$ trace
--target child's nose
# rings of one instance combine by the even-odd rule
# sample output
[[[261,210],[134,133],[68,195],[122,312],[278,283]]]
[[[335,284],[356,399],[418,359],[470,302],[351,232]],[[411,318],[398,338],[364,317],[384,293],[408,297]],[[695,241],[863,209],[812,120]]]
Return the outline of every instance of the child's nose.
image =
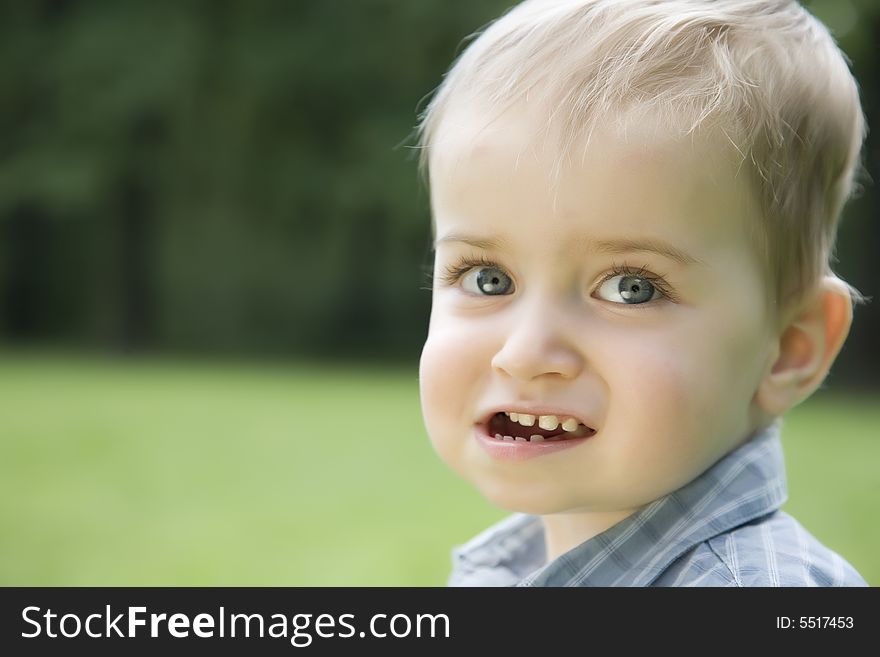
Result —
[[[491,362],[493,368],[521,381],[529,381],[544,376],[555,376],[567,379],[575,379],[584,368],[584,358],[571,332],[571,326],[560,313],[551,314],[544,309],[531,308],[528,312],[519,313],[514,319],[505,335],[504,340]]]

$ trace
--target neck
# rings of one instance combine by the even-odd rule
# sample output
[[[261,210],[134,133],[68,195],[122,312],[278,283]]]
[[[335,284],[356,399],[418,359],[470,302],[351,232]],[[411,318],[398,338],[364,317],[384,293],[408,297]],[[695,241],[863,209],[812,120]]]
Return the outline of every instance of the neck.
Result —
[[[634,513],[640,509],[602,512],[582,512],[562,513],[542,516],[547,556],[547,561],[550,562],[571,549],[603,532]]]

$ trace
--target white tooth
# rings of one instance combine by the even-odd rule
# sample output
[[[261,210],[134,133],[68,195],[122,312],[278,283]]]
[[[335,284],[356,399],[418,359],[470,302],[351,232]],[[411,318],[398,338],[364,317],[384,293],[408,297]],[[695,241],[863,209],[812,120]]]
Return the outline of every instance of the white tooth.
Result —
[[[520,413],[517,421],[523,426],[531,427],[535,424],[536,417],[530,414]]]
[[[540,428],[547,430],[554,430],[558,427],[559,423],[557,416],[553,415],[541,415],[538,419],[538,424]]]
[[[510,412],[509,415],[510,419],[515,422],[518,422],[518,414],[515,412]]]
[[[524,437],[517,437],[516,436],[515,441],[529,441]]]
[[[504,441],[505,440],[512,441],[515,439],[511,436],[506,436],[507,435],[503,436]]]
[[[500,433],[496,433],[495,436],[495,438],[499,440],[503,439],[503,437]]]
[[[579,424],[577,420],[573,418],[567,418],[562,424],[562,428],[567,432],[572,432],[576,430]]]
[[[532,442],[539,442],[544,440],[543,436],[539,434],[538,434],[530,436]]]
[[[504,412],[504,416],[505,414],[508,418],[510,415],[510,413],[508,412]]]

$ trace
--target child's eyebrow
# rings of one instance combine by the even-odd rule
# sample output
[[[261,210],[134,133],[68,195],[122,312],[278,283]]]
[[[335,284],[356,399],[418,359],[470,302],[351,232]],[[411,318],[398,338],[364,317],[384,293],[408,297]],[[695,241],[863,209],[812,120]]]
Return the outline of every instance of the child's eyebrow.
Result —
[[[501,250],[504,244],[503,240],[488,239],[453,233],[435,240],[434,245],[435,250],[440,243],[463,243],[478,249],[489,250]]]
[[[579,247],[600,253],[617,254],[632,252],[649,252],[659,254],[684,265],[706,265],[703,261],[695,257],[667,242],[656,238],[641,238],[636,239],[599,240],[595,241],[584,239],[577,241]]]
[[[703,261],[665,241],[657,238],[591,240],[587,238],[581,238],[573,241],[573,248],[579,252],[591,252],[609,254],[619,254],[635,252],[648,252],[664,256],[683,265],[706,265]],[[503,240],[485,238],[453,233],[436,240],[434,244],[435,249],[440,243],[463,243],[479,249],[488,250],[501,250],[505,244]]]

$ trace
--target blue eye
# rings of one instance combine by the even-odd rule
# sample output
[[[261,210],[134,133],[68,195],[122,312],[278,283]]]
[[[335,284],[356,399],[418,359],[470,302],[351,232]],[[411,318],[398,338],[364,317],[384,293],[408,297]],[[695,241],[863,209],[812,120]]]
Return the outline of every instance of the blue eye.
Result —
[[[608,296],[606,300],[630,305],[643,304],[663,296],[648,278],[624,274],[614,276],[604,281],[600,286],[597,292],[601,295],[603,293]]]
[[[504,271],[497,267],[490,267],[486,266],[472,269],[461,278],[461,285],[464,290],[470,293],[478,295],[501,295],[510,294],[513,289],[513,281]]]

